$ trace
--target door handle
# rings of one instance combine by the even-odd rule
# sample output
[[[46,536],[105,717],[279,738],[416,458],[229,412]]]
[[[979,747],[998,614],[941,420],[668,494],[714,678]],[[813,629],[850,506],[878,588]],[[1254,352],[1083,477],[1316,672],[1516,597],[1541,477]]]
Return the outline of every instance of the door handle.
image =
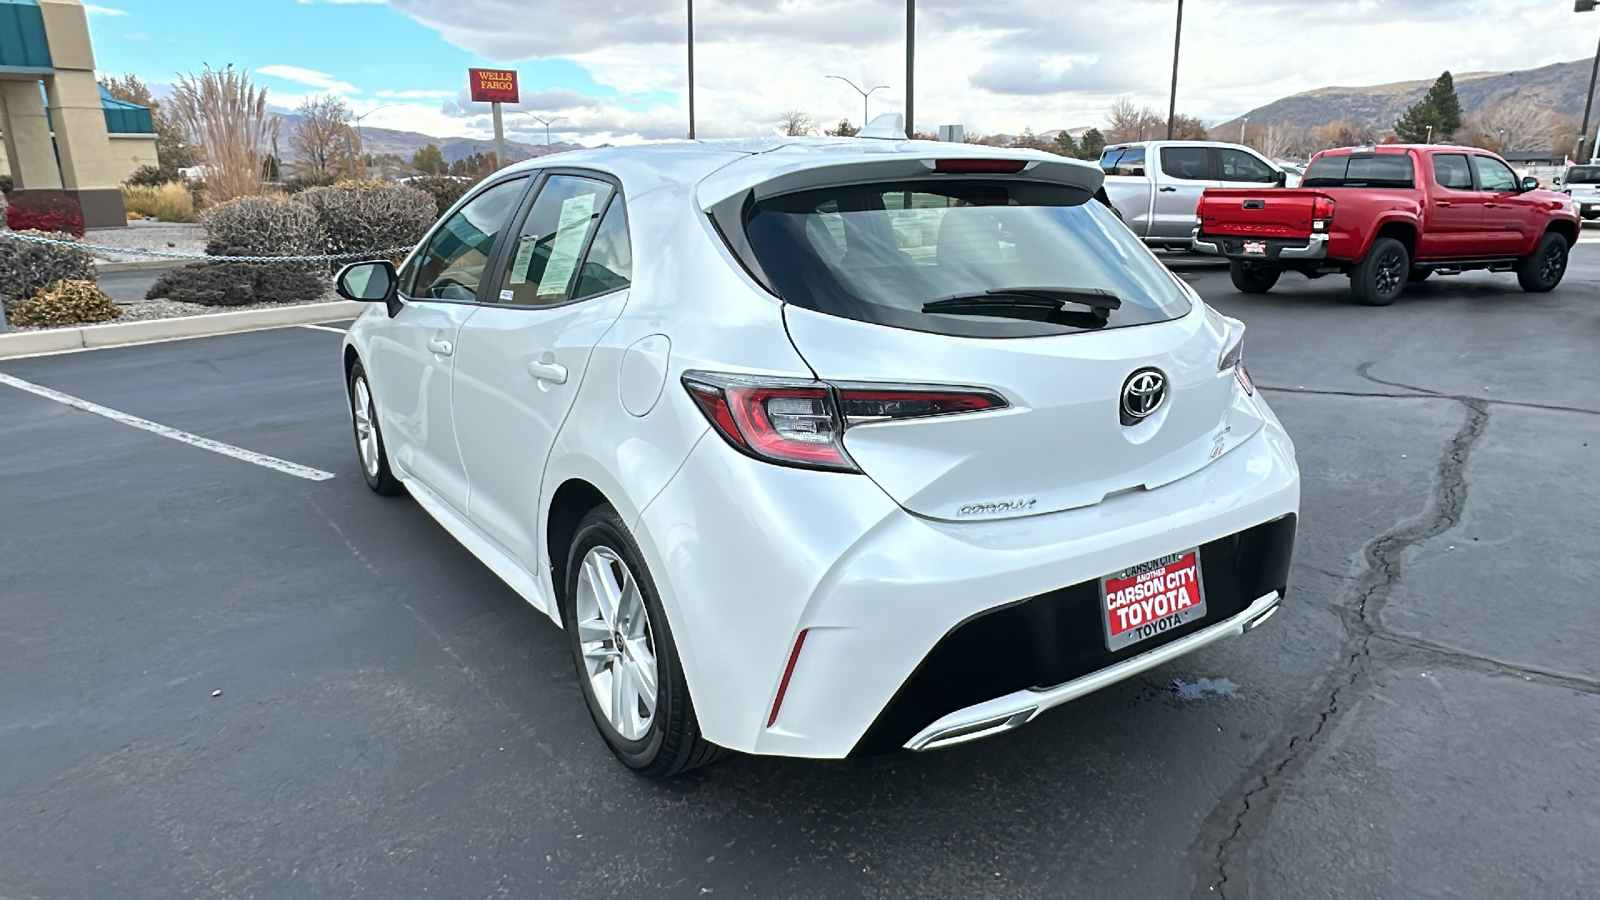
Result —
[[[568,378],[568,369],[564,366],[554,362],[535,361],[529,364],[527,370],[532,377],[558,385],[565,384]]]
[[[1493,202],[1487,202],[1484,204],[1485,208],[1497,208],[1501,205]]]
[[[1177,188],[1170,186],[1164,186],[1157,189],[1161,192],[1176,192]]]
[[[450,341],[437,338],[433,338],[428,341],[428,346],[429,350],[436,354],[443,356],[449,356],[453,354],[454,347]]]
[[[1453,205],[1448,201],[1439,200],[1435,204],[1437,208],[1449,208]]]

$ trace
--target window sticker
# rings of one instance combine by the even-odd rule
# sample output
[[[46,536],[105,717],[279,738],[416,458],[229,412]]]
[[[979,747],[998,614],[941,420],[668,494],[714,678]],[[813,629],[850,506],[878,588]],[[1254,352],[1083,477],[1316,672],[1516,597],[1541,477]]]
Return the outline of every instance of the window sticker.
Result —
[[[521,234],[518,247],[509,275],[509,283],[513,285],[520,285],[526,283],[528,269],[533,254],[537,247],[537,235],[527,234]]]
[[[596,195],[591,193],[570,198],[563,201],[558,220],[557,230],[536,296],[540,299],[560,298],[565,294],[577,265],[579,256],[593,216]]]

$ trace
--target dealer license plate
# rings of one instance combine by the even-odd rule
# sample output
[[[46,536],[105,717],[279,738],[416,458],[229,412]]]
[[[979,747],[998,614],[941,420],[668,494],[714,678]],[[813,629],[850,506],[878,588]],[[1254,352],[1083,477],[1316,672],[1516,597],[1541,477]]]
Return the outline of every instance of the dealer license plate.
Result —
[[[1265,241],[1243,241],[1243,253],[1246,255],[1252,255],[1265,256],[1267,251],[1267,245]]]
[[[1202,618],[1207,613],[1198,559],[1198,547],[1141,564],[1101,578],[1101,595],[1108,650],[1115,651],[1166,633],[1179,626]]]

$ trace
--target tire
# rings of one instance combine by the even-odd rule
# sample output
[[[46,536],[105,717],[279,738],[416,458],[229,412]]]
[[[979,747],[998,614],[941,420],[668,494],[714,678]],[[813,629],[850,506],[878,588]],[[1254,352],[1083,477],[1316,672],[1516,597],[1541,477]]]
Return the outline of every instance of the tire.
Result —
[[[1242,293],[1253,294],[1266,293],[1275,285],[1281,274],[1280,269],[1247,264],[1239,260],[1230,260],[1230,276],[1234,287]]]
[[[392,474],[369,383],[362,364],[358,361],[352,366],[347,387],[352,413],[352,421],[360,465],[369,488],[381,495],[393,496],[405,493],[404,485]]]
[[[1407,281],[1408,284],[1419,284],[1426,281],[1432,274],[1432,269],[1421,269],[1413,268],[1408,272]]]
[[[1565,238],[1556,232],[1547,232],[1540,241],[1533,254],[1518,261],[1517,275],[1520,286],[1527,292],[1539,293],[1551,291],[1561,282],[1568,262],[1569,247]]]
[[[1370,306],[1387,306],[1395,302],[1406,283],[1406,275],[1410,267],[1410,258],[1405,246],[1397,239],[1381,237],[1375,239],[1365,258],[1351,269],[1350,275],[1352,292],[1358,303]]]
[[[652,579],[633,538],[616,512],[606,504],[587,513],[579,523],[567,555],[566,583],[560,606],[584,699],[602,737],[619,760],[639,774],[655,778],[672,777],[721,758],[728,751],[703,740],[676,649]],[[646,683],[653,676],[657,691],[653,708],[649,708]],[[617,597],[614,606],[606,597]]]
[[[1600,218],[1600,212],[1588,212],[1580,214],[1583,220],[1590,221]]]

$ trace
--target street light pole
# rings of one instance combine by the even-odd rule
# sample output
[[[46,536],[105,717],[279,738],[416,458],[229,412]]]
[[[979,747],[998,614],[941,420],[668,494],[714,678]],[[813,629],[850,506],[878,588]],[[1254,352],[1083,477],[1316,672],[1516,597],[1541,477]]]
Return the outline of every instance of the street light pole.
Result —
[[[695,110],[694,38],[693,0],[687,0],[687,70],[688,92],[688,117],[689,121],[688,138],[693,141],[696,137]]]
[[[546,132],[546,140],[547,156],[551,151],[550,125],[554,122],[568,118],[559,116],[546,119],[546,118],[529,113],[530,117],[543,124]]]
[[[1178,79],[1179,52],[1181,45],[1181,27],[1183,8],[1183,0],[1177,0],[1177,9],[1171,87],[1169,102],[1169,114],[1167,126],[1167,139],[1171,141],[1174,137],[1176,91]]]
[[[1248,116],[1244,116],[1241,125],[1241,130],[1239,143],[1242,145],[1246,143],[1246,129],[1249,121]]]
[[[834,75],[827,75],[824,77],[841,80],[862,95],[863,101],[863,113],[862,128],[870,121],[868,101],[870,94],[880,89],[887,89],[888,85],[880,85],[864,90],[852,81],[842,76]]]
[[[383,104],[358,116],[353,116],[356,126],[358,141],[364,147],[364,134],[361,130],[362,121],[367,117],[380,110],[396,104]],[[354,163],[353,156],[351,156],[350,162],[351,176],[354,179]],[[346,141],[347,143],[347,155],[351,155],[351,149],[349,145],[348,127],[347,129]],[[363,164],[363,171],[367,167]]]
[[[906,116],[905,124],[907,137],[914,137],[915,132],[914,125],[915,19],[915,0],[906,0],[906,100],[905,104]]]
[[[1583,162],[1585,146],[1588,142],[1590,113],[1596,85],[1596,76],[1600,74],[1600,47],[1597,47],[1597,53],[1592,63],[1590,80],[1585,103],[1583,122],[1580,128],[1576,162]],[[1575,0],[1574,11],[1579,13],[1593,11],[1597,5],[1597,0]],[[1594,144],[1589,145],[1591,159],[1596,155]],[[1600,137],[1596,137],[1596,142],[1600,144]]]

